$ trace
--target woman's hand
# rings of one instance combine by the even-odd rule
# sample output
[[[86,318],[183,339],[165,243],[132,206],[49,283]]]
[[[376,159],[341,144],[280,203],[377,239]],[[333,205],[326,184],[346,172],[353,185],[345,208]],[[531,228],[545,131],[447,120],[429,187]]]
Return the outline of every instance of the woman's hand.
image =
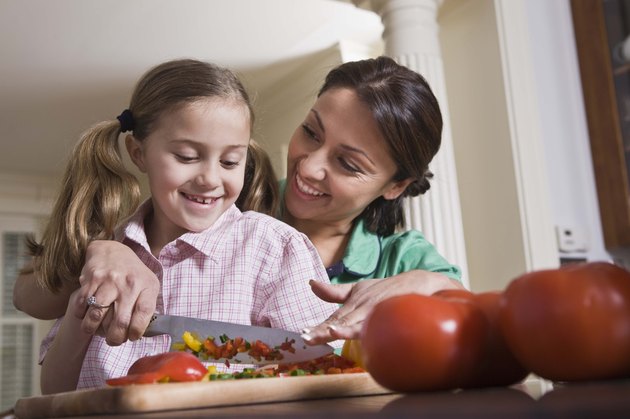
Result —
[[[115,241],[93,241],[88,247],[86,254],[86,261],[80,277],[81,286],[78,297],[74,302],[73,312],[76,317],[83,318],[82,329],[85,333],[98,333],[103,335],[109,345],[117,346],[128,340],[136,340],[140,338],[148,325],[155,310],[160,284],[156,276],[137,256],[128,246]],[[87,306],[87,299],[93,295],[100,306]]]
[[[441,274],[422,270],[413,270],[383,279],[371,279],[349,284],[334,285],[316,281],[310,281],[311,288],[318,297],[326,301],[343,304],[335,313],[323,323],[305,331],[303,337],[308,343],[317,344],[328,342],[339,339],[359,339],[363,322],[376,304],[381,301],[390,297],[407,294],[419,294],[430,295],[441,289],[458,288],[464,288],[461,284]]]

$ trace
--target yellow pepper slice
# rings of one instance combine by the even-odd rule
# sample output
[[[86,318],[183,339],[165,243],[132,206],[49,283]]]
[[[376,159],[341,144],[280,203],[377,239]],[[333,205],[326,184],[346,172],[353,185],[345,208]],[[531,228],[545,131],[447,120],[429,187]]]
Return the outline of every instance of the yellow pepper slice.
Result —
[[[193,334],[187,331],[185,331],[182,336],[182,338],[187,347],[191,349],[191,350],[195,352],[199,352],[201,350],[202,346],[202,342],[197,339]]]
[[[346,340],[342,348],[341,356],[347,359],[354,361],[356,366],[365,369],[362,359],[362,352],[360,342],[359,340]]]

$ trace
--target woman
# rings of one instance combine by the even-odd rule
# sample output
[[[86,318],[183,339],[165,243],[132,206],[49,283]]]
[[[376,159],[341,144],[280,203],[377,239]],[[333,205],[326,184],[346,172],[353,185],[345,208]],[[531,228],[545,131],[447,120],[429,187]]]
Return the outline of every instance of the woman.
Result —
[[[334,284],[344,284],[334,288],[312,283],[313,290],[323,299],[344,304],[327,323],[310,330],[307,335],[315,341],[356,337],[360,330],[361,322],[375,303],[391,295],[407,292],[432,293],[439,289],[457,286],[460,274],[458,269],[444,260],[418,231],[395,234],[403,225],[402,197],[422,194],[428,190],[431,175],[427,166],[440,147],[442,121],[438,103],[425,80],[418,74],[385,57],[376,59],[343,64],[329,73],[314,105],[291,139],[288,154],[287,180],[284,186],[282,219],[307,235],[315,245]],[[387,282],[379,280],[366,281],[371,278],[388,278]]]
[[[418,231],[396,233],[404,225],[402,197],[422,194],[428,190],[431,174],[428,165],[440,147],[442,120],[438,103],[426,81],[418,74],[386,57],[341,64],[329,73],[314,105],[292,137],[289,146],[287,179],[282,185],[280,218],[308,236],[317,249],[334,286],[311,282],[312,290],[323,300],[344,304],[326,322],[305,331],[304,338],[313,343],[358,337],[362,322],[376,303],[390,296],[408,293],[431,294],[440,289],[461,287],[459,269],[442,258]],[[90,244],[80,280],[82,287],[74,309],[76,315],[83,318],[83,329],[92,333],[102,324],[108,341],[115,344],[141,335],[155,307],[155,292],[145,292],[159,288],[159,279],[128,250],[117,242],[101,241]],[[48,305],[39,310],[24,290],[32,287],[32,282],[23,277],[17,281],[14,297],[16,307],[40,318],[53,318],[64,313],[68,298],[46,299]],[[94,295],[97,301],[115,301],[113,308],[90,307],[86,314],[86,299]],[[116,313],[131,313],[122,317]]]

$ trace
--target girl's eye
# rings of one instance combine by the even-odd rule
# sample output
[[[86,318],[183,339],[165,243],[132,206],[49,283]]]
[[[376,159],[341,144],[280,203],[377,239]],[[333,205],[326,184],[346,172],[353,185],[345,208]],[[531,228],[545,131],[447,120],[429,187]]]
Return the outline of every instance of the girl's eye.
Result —
[[[221,163],[225,168],[230,169],[237,167],[240,163],[241,162],[235,161],[227,161],[223,160],[225,161],[221,161]]]
[[[180,161],[185,162],[192,162],[198,159],[198,157],[196,156],[191,156],[185,155],[175,154],[176,158]]]

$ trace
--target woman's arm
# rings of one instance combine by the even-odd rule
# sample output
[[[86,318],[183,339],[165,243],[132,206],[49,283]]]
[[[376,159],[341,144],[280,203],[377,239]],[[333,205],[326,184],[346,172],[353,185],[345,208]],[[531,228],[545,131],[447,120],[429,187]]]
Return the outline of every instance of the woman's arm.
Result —
[[[430,295],[442,289],[457,288],[464,288],[460,282],[449,278],[443,274],[420,270],[412,270],[388,278],[365,280],[350,284],[335,285],[314,281],[310,282],[312,290],[318,297],[326,301],[344,304],[331,317],[321,324],[305,331],[305,339],[312,343],[323,343],[338,339],[355,339],[359,337],[363,322],[374,306],[381,301],[394,296],[414,293],[419,294]]]
[[[41,319],[54,319],[63,316],[67,308],[70,315],[81,320],[84,333],[93,334],[100,328],[99,334],[103,334],[110,345],[119,345],[126,341],[139,339],[148,325],[155,310],[157,298],[160,288],[159,280],[155,275],[137,256],[128,246],[115,241],[94,241],[89,244],[86,254],[86,261],[77,285],[67,280],[58,295],[40,286],[33,272],[21,274],[15,284],[13,297],[16,308],[34,317]],[[86,312],[86,301],[91,296],[95,296],[97,303],[104,305],[111,305],[111,309],[91,309]],[[69,297],[79,286],[81,284],[76,298],[69,304]]]
[[[24,268],[18,277],[14,285],[13,294],[13,304],[19,310],[33,317],[44,320],[49,320],[59,318],[65,314],[68,303],[69,297],[78,287],[78,280],[75,284],[67,281],[58,293],[54,293],[41,285],[36,278],[36,274],[32,268],[32,263]]]
[[[80,277],[81,287],[70,307],[69,312],[82,319],[82,330],[86,333],[93,334],[102,326],[102,333],[110,346],[120,345],[128,340],[137,340],[142,336],[155,310],[160,287],[159,279],[138,257],[129,247],[118,241],[91,241],[86,252],[86,262]],[[86,300],[93,295],[97,303],[111,307],[103,309],[90,308],[86,313]]]

